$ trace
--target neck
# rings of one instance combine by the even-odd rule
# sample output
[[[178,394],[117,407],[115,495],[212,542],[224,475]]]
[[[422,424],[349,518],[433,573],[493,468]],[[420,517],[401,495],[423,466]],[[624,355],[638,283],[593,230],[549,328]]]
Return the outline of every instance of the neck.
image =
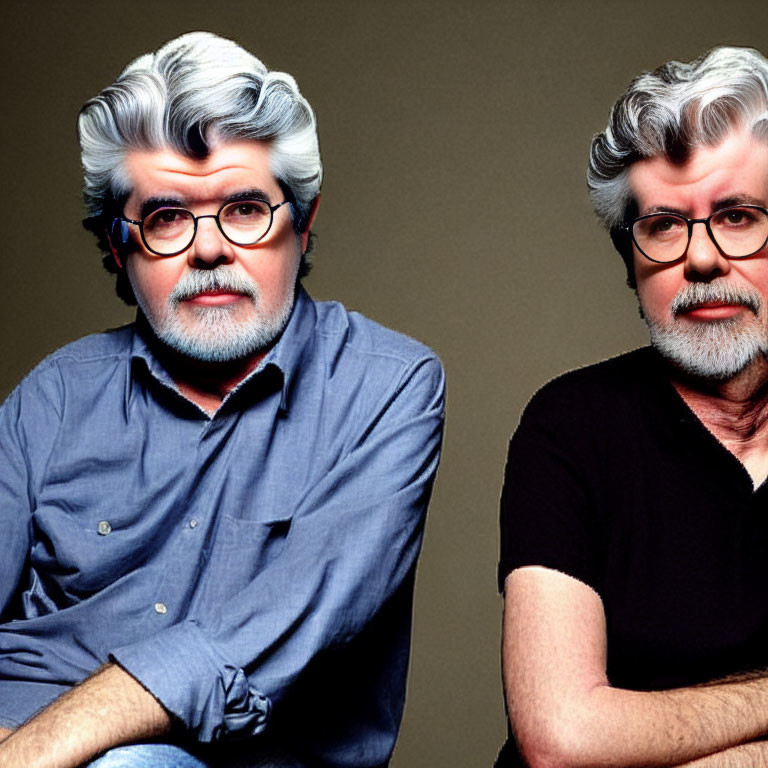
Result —
[[[221,363],[203,363],[187,360],[169,366],[166,362],[166,367],[181,393],[188,399],[211,415],[216,412],[227,395],[239,385],[258,365],[266,354],[264,351],[243,360]]]
[[[211,415],[217,410],[227,395],[248,377],[257,367],[269,349],[260,350],[248,357],[231,361],[217,362],[208,362],[194,359],[181,354],[158,339],[146,325],[148,332],[146,336],[157,358],[161,361],[182,395]]]
[[[755,487],[759,486],[768,476],[768,362],[761,356],[736,376],[724,381],[710,381],[688,376],[679,371],[672,372],[672,383],[682,398],[710,432],[743,464],[752,478]]]

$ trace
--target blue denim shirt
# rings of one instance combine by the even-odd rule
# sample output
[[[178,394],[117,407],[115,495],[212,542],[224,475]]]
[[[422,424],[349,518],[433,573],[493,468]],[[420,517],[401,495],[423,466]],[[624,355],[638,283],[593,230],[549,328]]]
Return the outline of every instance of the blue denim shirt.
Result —
[[[212,418],[181,396],[136,324],[85,338],[47,357],[12,393],[0,411],[0,725],[15,726],[111,658],[133,675],[202,743],[244,736],[255,755],[261,746],[295,756],[301,764],[383,765],[391,753],[402,713],[407,668],[414,569],[421,542],[424,516],[439,457],[444,405],[444,379],[440,363],[429,349],[334,303],[314,303],[301,289],[287,329],[256,371],[228,396]]]

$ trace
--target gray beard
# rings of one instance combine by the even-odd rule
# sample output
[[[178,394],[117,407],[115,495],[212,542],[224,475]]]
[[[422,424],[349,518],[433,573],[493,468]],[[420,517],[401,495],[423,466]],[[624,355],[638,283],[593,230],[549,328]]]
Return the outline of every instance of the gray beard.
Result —
[[[140,306],[157,337],[174,350],[190,358],[205,362],[228,362],[249,357],[268,348],[284,330],[293,308],[294,292],[290,292],[281,306],[271,315],[264,314],[260,307],[260,291],[257,282],[221,267],[208,271],[191,272],[181,279],[169,296],[168,303],[161,317],[152,317],[139,300]],[[246,321],[236,319],[237,308],[230,306],[188,307],[184,310],[193,316],[193,320],[185,322],[180,316],[179,306],[182,301],[202,292],[221,289],[245,294],[254,305],[255,313]]]
[[[649,327],[651,343],[663,357],[687,373],[698,377],[716,380],[726,380],[738,374],[761,355],[768,358],[768,329],[759,320],[763,311],[763,303],[756,291],[722,282],[715,281],[711,283],[691,283],[677,294],[671,308],[672,319],[663,322],[650,319],[641,304],[641,310]],[[755,316],[745,319],[741,317],[703,322],[694,322],[678,319],[681,312],[711,301],[723,301],[740,304],[748,308]]]

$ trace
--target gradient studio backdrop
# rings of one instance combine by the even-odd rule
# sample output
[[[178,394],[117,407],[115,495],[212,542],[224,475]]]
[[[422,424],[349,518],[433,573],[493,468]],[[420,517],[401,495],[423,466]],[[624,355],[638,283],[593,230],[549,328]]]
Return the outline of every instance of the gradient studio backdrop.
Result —
[[[440,354],[448,373],[448,416],[443,460],[432,503],[417,584],[412,663],[405,718],[392,768],[490,766],[505,732],[498,659],[500,604],[495,585],[498,499],[508,437],[531,393],[554,374],[644,344],[646,335],[617,255],[593,218],[585,191],[584,170],[590,136],[604,125],[610,104],[634,75],[671,58],[689,59],[720,42],[767,48],[768,2],[754,1],[549,2],[482,0],[471,2],[263,2],[102,2],[5,4],[1,13],[3,148],[0,377],[3,398],[32,366],[55,348],[86,333],[128,322],[134,313],[117,301],[90,236],[82,230],[75,119],[81,103],[114,79],[128,61],[183,32],[203,28],[234,38],[274,68],[292,72],[317,112],[326,178],[317,226],[316,268],[305,284],[317,299],[335,298],[381,322],[425,341]]]

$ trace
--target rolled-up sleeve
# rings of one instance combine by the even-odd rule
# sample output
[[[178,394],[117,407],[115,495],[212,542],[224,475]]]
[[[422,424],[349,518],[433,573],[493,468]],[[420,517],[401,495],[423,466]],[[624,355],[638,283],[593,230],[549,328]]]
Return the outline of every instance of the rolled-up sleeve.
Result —
[[[355,439],[321,479],[305,489],[291,520],[281,552],[223,605],[208,606],[204,617],[187,620],[133,644],[112,649],[111,657],[135,677],[201,741],[212,741],[229,735],[250,736],[264,731],[272,707],[284,697],[311,662],[325,649],[343,646],[362,632],[413,574],[422,539],[424,517],[439,459],[444,411],[444,374],[435,356],[425,356],[410,364],[365,417],[356,419]]]

